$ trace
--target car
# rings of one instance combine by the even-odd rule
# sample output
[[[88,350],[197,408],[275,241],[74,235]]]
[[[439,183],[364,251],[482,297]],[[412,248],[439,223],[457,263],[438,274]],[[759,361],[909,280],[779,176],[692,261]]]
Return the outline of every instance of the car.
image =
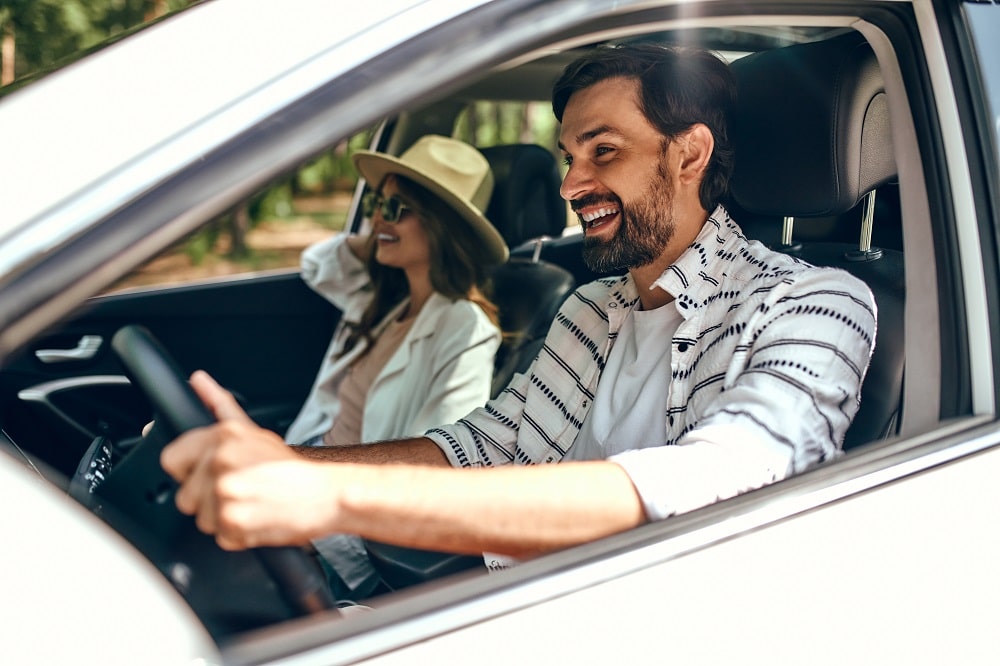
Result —
[[[438,662],[509,663],[997,663],[1000,650],[992,632],[1000,616],[1000,536],[992,526],[1000,499],[1000,344],[1000,46],[1000,6],[989,2],[930,0],[788,2],[633,0],[392,0],[355,6],[319,1],[212,0],[190,7],[0,97],[0,403],[3,552],[3,655],[13,663],[388,664]],[[258,423],[282,433],[305,398],[340,314],[305,286],[294,267],[168,285],[112,290],[119,281],[326,151],[363,132],[374,148],[397,154],[426,133],[466,136],[492,158],[499,185],[489,214],[507,238],[512,260],[497,275],[498,300],[520,333],[497,362],[495,390],[530,361],[559,302],[571,287],[598,277],[580,261],[581,237],[558,194],[558,154],[548,102],[551,84],[568,62],[600,44],[643,40],[704,46],[729,59],[740,88],[732,126],[737,162],[729,207],[747,234],[810,262],[845,268],[869,283],[879,308],[876,350],[843,454],[794,477],[710,506],[493,572],[459,557],[368,544],[395,589],[358,607],[317,602],[307,558],[295,549],[226,554],[177,512],[153,442],[140,436],[143,425],[189,407],[183,376],[206,368],[236,395]],[[469,109],[512,103],[524,121],[515,136],[489,136],[470,127]],[[346,212],[348,229],[360,229],[361,181]],[[194,426],[202,416],[184,412],[177,420]],[[90,489],[94,469],[108,479]]]

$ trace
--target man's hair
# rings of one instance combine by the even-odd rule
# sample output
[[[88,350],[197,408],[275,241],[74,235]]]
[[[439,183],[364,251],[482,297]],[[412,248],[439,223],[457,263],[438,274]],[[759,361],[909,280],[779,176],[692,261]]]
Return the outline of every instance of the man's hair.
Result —
[[[713,134],[715,145],[700,188],[700,204],[710,212],[727,193],[733,166],[733,151],[728,133],[728,117],[737,97],[735,80],[727,64],[711,52],[687,47],[671,47],[658,44],[647,43],[630,45],[602,46],[568,65],[553,87],[552,104],[557,121],[561,122],[568,101],[574,93],[607,79],[622,78],[637,80],[640,85],[640,108],[649,122],[671,141],[697,123],[704,123]]]

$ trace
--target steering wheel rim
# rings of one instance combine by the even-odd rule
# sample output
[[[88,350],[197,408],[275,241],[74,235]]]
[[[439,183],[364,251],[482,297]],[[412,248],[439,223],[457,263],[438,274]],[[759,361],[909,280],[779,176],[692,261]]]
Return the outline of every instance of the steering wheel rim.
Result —
[[[164,436],[140,443],[129,457],[144,458],[148,468],[149,458],[154,455],[157,466],[162,445],[188,430],[217,422],[188,383],[179,366],[154,336],[144,327],[129,324],[116,332],[111,341],[111,346],[131,380],[152,404],[157,417],[154,430],[159,429]],[[270,547],[253,549],[262,566],[272,578],[291,609],[299,615],[313,614],[337,608],[324,576],[303,550],[295,547]],[[173,501],[176,485],[171,479],[165,486],[162,477],[166,476],[161,470],[161,480],[152,492],[157,498],[157,505],[169,505],[177,515],[181,515]]]

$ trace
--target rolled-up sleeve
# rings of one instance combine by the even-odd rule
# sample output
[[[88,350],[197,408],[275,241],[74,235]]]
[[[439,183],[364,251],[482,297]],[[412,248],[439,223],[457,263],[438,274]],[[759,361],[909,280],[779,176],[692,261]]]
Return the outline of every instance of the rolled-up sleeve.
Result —
[[[515,463],[517,437],[524,406],[528,379],[527,375],[517,373],[502,393],[482,407],[476,409],[455,423],[430,430],[424,434],[436,443],[454,467],[484,467]]]
[[[370,278],[363,261],[356,257],[347,244],[348,234],[342,233],[310,246],[304,250],[301,259],[301,277],[311,288],[345,312],[351,310],[354,303],[370,290]]]
[[[683,405],[688,424],[684,433],[671,445],[625,451],[609,458],[626,469],[651,520],[681,513],[770,484],[840,455],[842,442],[859,405],[861,388],[874,346],[877,309],[867,285],[841,271],[812,268],[776,287],[741,328],[742,337],[730,358],[721,357],[704,371],[714,381],[694,384]],[[674,371],[683,375],[687,368]]]
[[[648,519],[658,520],[699,508],[784,479],[790,470],[790,456],[787,448],[758,437],[735,425],[702,428],[696,435],[684,437],[677,445],[632,450],[610,457],[611,461],[621,466],[629,476],[641,500]]]

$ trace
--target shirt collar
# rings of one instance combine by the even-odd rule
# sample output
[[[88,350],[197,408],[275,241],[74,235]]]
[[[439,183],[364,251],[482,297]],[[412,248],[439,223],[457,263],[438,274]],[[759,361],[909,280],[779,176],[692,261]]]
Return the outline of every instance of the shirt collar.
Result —
[[[704,224],[695,240],[672,265],[667,268],[653,284],[674,296],[677,308],[686,317],[707,302],[716,294],[725,275],[725,269],[733,264],[729,261],[720,261],[721,258],[738,256],[747,242],[739,226],[733,221],[724,207],[720,203]]]
[[[719,258],[738,256],[747,242],[740,228],[732,219],[726,209],[720,204],[707,219],[693,243],[681,254],[679,258],[660,275],[650,288],[659,287],[673,295],[679,312],[686,318],[709,300],[718,290],[728,266],[732,266],[732,261],[719,261]],[[610,288],[606,311],[620,313],[630,310],[638,300],[638,290],[629,273],[623,276],[602,279]]]

